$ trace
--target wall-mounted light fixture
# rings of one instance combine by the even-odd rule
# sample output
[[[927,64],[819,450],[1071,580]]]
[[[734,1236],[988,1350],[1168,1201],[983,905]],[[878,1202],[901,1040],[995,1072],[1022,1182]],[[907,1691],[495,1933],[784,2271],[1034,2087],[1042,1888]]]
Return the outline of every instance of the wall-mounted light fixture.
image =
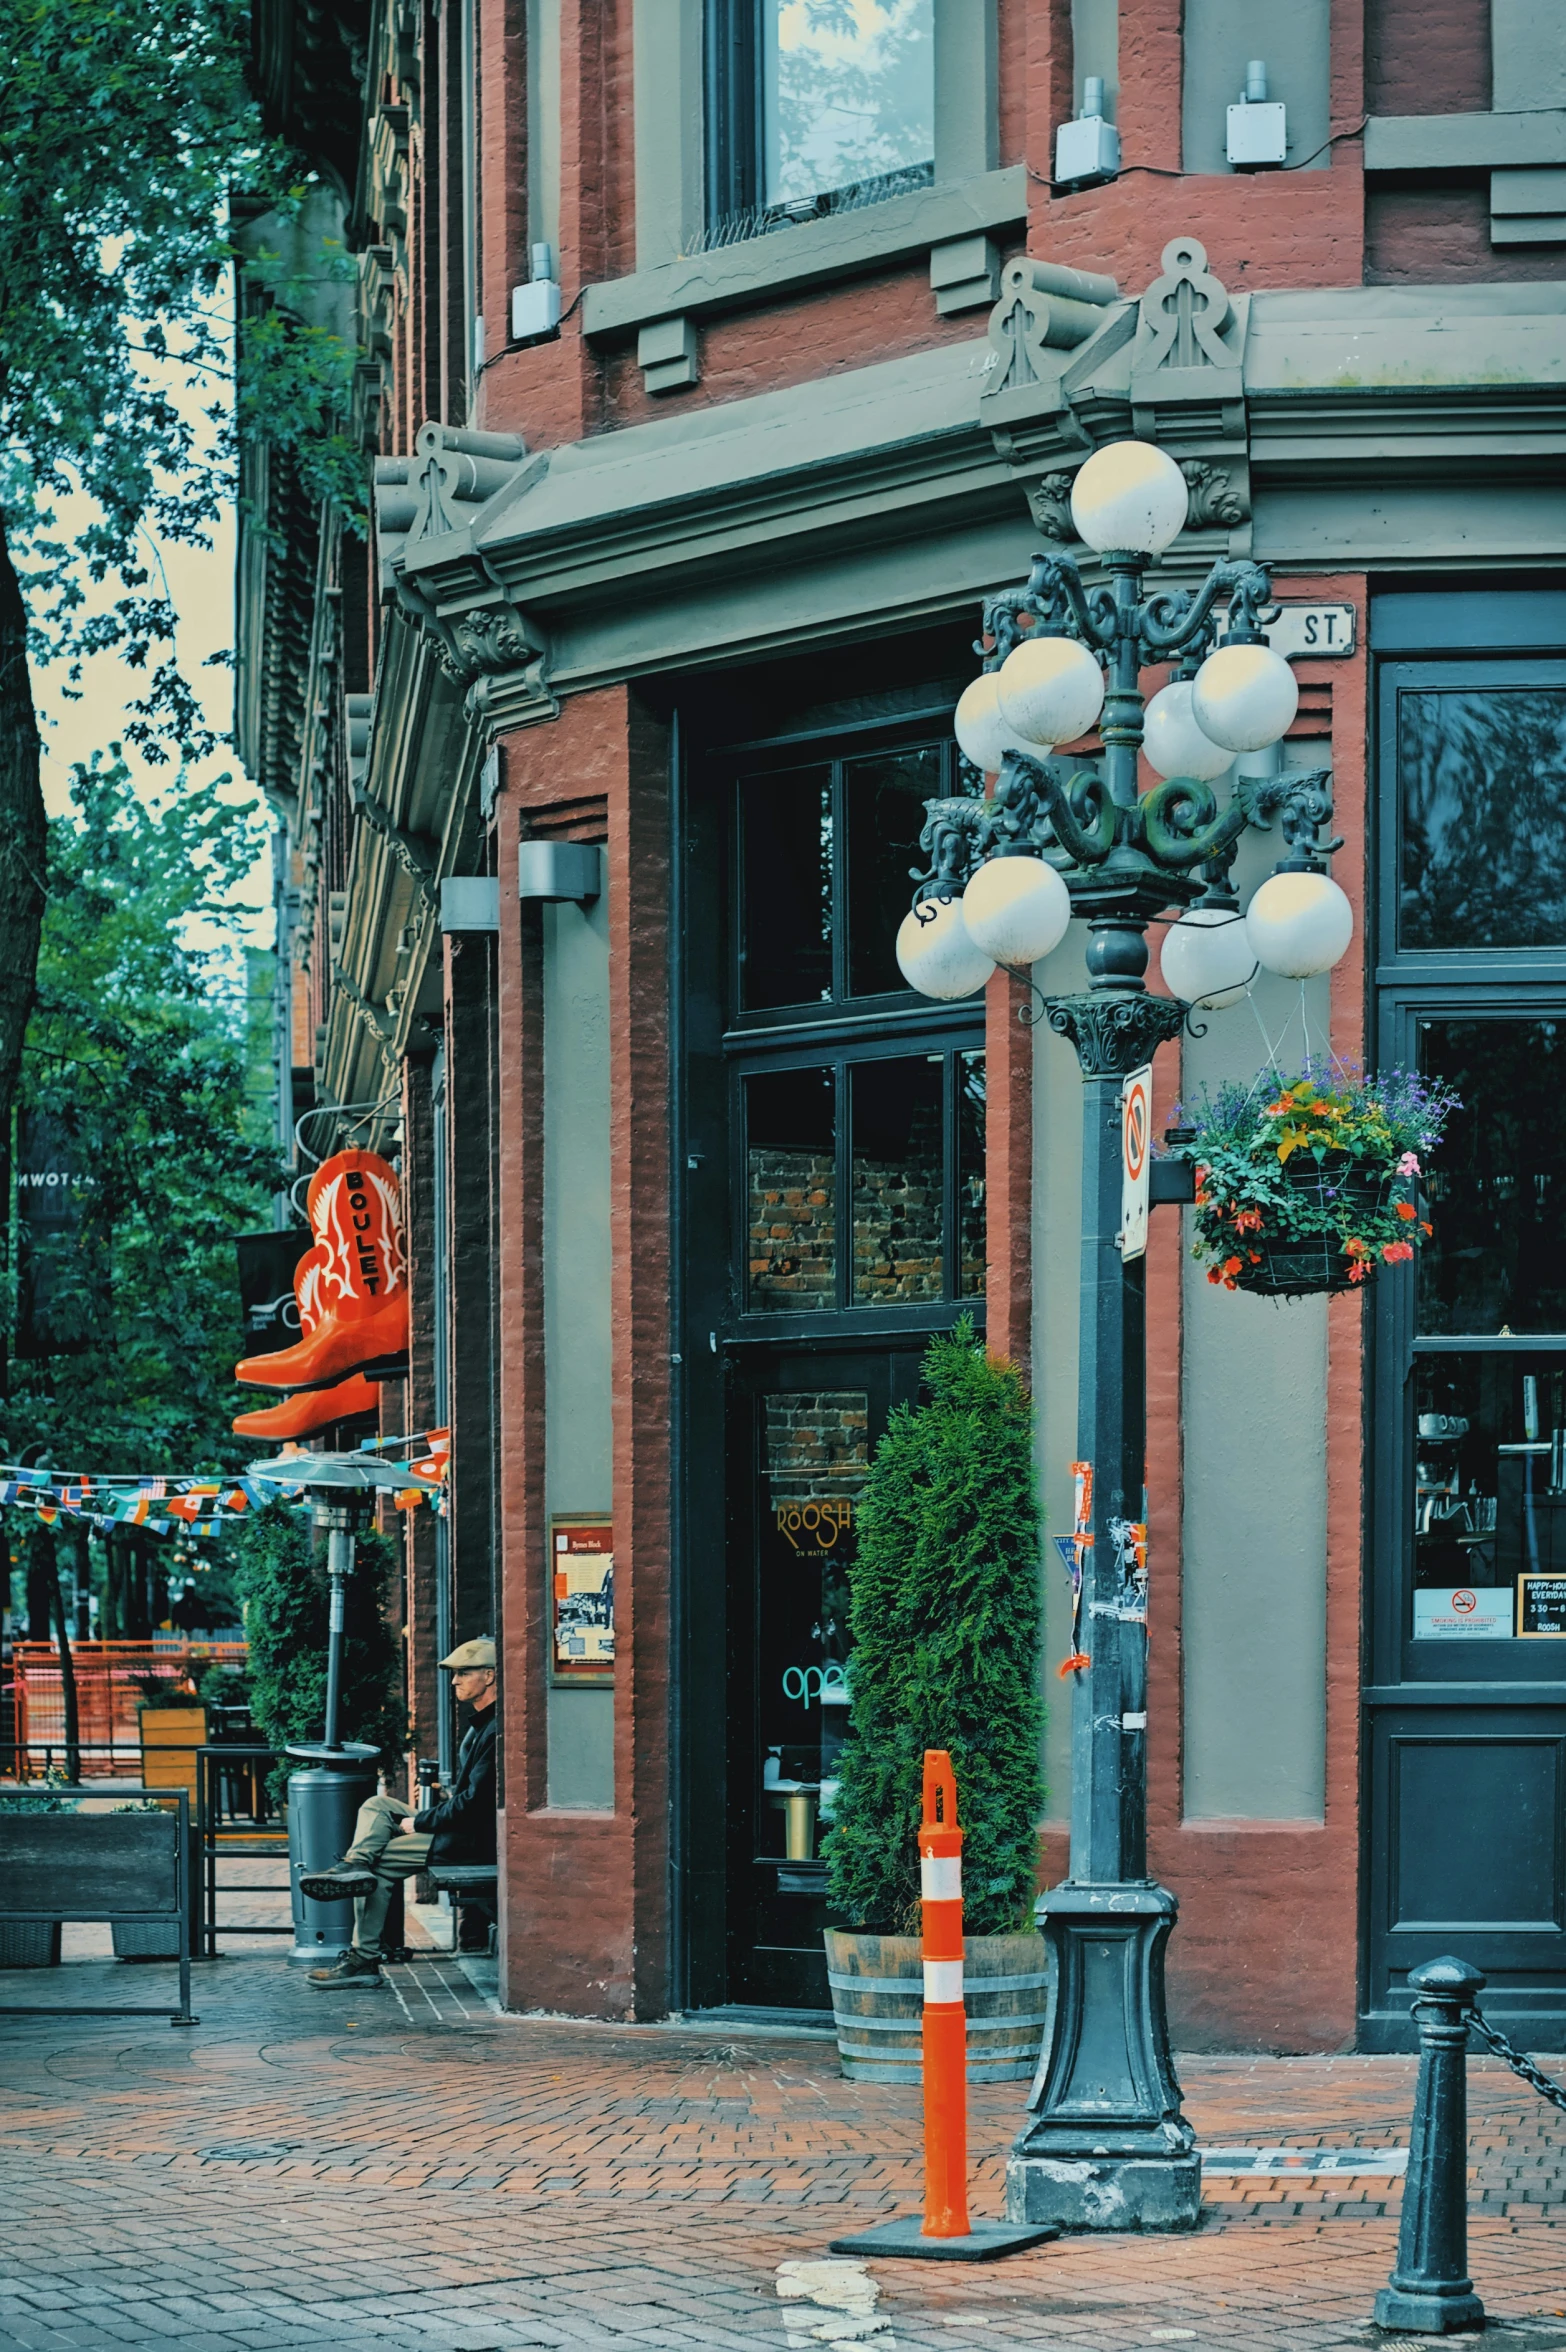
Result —
[[[1082,102],[1078,117],[1057,129],[1055,181],[1058,186],[1078,188],[1110,180],[1120,171],[1121,151],[1119,130],[1104,117],[1105,83],[1101,76],[1085,77]]]
[[[596,899],[603,889],[603,852],[598,845],[543,839],[525,839],[519,844],[518,895],[525,900],[584,903]]]
[[[1238,169],[1279,166],[1285,162],[1287,139],[1285,104],[1269,100],[1267,72],[1264,61],[1252,60],[1247,63],[1245,83],[1239,102],[1228,107],[1226,155],[1230,165]]]

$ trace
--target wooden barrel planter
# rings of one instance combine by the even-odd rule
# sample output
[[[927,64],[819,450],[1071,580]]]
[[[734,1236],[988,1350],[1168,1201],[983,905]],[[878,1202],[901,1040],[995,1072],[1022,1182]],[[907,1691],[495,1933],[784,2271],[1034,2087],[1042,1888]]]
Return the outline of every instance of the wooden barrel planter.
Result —
[[[1344,1253],[1338,1232],[1306,1236],[1261,1234],[1249,1245],[1259,1252],[1260,1263],[1248,1265],[1234,1277],[1237,1289],[1272,1298],[1350,1291],[1352,1262]],[[1281,1171],[1282,1179],[1303,1201],[1331,1214],[1348,1207],[1356,1218],[1369,1218],[1383,1206],[1390,1179],[1341,1152],[1327,1154],[1319,1163],[1311,1154],[1295,1153]]]
[[[920,1939],[826,1930],[824,1939],[842,2073],[851,2080],[921,2083],[923,1982]],[[964,1974],[969,2082],[1027,2081],[1035,2072],[1051,2005],[1044,1939],[1032,1932],[964,1939]]]

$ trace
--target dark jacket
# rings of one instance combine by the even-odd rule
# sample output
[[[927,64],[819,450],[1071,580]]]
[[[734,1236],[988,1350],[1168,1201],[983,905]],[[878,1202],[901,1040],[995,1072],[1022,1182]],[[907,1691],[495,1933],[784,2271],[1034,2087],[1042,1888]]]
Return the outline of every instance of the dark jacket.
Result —
[[[492,1706],[474,1721],[462,1739],[449,1787],[437,1803],[416,1813],[412,1827],[433,1837],[429,1860],[434,1864],[479,1864],[496,1862],[496,1784],[495,1751],[498,1709]]]

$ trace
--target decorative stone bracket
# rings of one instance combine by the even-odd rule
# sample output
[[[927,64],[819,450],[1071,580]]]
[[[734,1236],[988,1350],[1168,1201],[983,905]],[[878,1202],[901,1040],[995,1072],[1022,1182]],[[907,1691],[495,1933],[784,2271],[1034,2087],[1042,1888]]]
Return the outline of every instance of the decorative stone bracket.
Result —
[[[1070,487],[1078,465],[1104,442],[1132,436],[1157,442],[1178,460],[1191,496],[1186,530],[1164,561],[1173,572],[1206,570],[1216,554],[1248,555],[1251,510],[1243,366],[1250,297],[1232,296],[1208,268],[1206,252],[1197,239],[1181,237],[1164,248],[1161,272],[1137,302],[1121,300],[1115,282],[1025,257],[1007,264],[989,328],[991,352],[978,412],[1027,499],[1034,526],[1044,539],[1066,544],[1077,537],[1070,516]]]

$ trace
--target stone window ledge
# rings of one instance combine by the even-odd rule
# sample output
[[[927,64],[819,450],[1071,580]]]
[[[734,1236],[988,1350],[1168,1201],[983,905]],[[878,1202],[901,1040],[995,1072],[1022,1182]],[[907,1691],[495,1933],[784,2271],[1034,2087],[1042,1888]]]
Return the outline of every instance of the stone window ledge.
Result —
[[[672,316],[698,318],[769,302],[791,293],[874,270],[893,262],[927,254],[932,247],[985,232],[1025,224],[1028,200],[1026,167],[1019,165],[887,200],[857,211],[777,230],[742,243],[665,264],[589,288],[584,299],[584,334],[590,339],[623,336]]]
[[[1551,108],[1534,111],[1369,118],[1364,129],[1364,167],[1367,173],[1452,171],[1566,164],[1566,109]]]

